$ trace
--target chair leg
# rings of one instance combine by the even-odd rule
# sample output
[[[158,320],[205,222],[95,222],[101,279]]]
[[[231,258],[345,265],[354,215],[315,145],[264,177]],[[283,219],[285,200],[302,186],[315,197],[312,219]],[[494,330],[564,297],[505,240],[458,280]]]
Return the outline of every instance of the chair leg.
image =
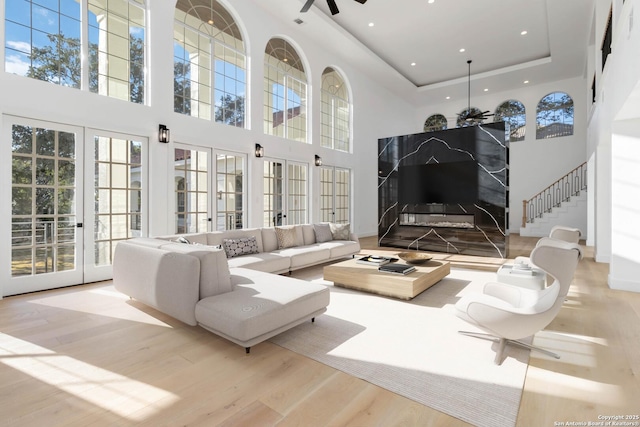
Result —
[[[515,340],[497,337],[489,334],[466,331],[459,331],[459,333],[465,335],[476,338],[487,340],[498,343],[498,348],[494,362],[494,363],[501,366],[504,350],[507,344],[512,344],[526,348],[532,351],[537,351],[557,359],[561,359],[559,355],[548,350],[522,342],[522,341]]]

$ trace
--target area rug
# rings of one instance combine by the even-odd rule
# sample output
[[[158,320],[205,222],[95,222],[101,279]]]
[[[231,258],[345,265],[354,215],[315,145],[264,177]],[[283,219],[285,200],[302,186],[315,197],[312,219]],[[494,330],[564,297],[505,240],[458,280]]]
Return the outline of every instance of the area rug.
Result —
[[[322,279],[322,271],[318,269],[314,277],[299,277],[331,287],[331,302],[326,313],[318,317],[315,323],[308,322],[272,338],[271,342],[464,421],[477,426],[515,426],[529,357],[527,350],[508,346],[504,362],[499,366],[493,363],[496,345],[491,342],[458,334],[459,330],[480,331],[454,316],[454,304],[464,293],[480,291],[485,282],[495,280],[495,273],[452,268],[450,275],[409,302],[340,288]]]

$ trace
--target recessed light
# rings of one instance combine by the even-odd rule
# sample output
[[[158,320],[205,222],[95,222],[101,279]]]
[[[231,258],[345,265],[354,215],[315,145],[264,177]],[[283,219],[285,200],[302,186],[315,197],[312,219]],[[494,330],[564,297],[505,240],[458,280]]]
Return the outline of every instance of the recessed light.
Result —
[[[464,50],[466,49],[463,48],[459,49],[460,54],[461,53],[466,51]]]
[[[432,4],[436,1],[434,0],[428,0],[429,5],[430,4]]]
[[[522,30],[520,34],[522,35],[526,35],[528,32],[526,30]]]
[[[526,80],[522,83],[527,84],[530,82],[527,80]]]
[[[485,87],[484,92],[488,92],[489,90],[490,89],[486,88]]]
[[[375,24],[372,22],[371,21],[368,25],[369,27],[373,27]]]
[[[214,21],[210,19],[209,21],[208,19],[208,24],[213,25],[214,23]]]
[[[284,62],[288,62],[288,58],[284,58],[283,61]]]
[[[414,66],[416,66],[416,64],[417,63],[413,62],[409,65]]]
[[[452,97],[449,96],[447,96],[446,99],[448,100]]]

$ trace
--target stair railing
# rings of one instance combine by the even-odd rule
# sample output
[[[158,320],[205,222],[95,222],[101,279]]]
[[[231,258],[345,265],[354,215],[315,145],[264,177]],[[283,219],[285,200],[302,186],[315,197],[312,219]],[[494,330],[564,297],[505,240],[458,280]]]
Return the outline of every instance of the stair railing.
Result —
[[[528,200],[523,200],[523,208],[522,227],[525,227],[527,223],[532,223],[536,218],[540,218],[545,213],[551,212],[554,207],[560,206],[562,202],[568,201],[571,197],[576,196],[587,189],[587,163],[585,162],[568,173]]]

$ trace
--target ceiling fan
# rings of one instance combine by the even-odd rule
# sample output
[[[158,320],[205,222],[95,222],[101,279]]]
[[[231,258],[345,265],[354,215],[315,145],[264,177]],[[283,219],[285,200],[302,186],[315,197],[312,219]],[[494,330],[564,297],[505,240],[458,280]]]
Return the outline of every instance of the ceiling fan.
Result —
[[[332,15],[335,15],[339,13],[339,11],[335,2],[335,0],[326,0]],[[314,0],[307,0],[300,12],[303,13],[308,11],[311,6],[314,2]],[[367,0],[354,0],[361,4],[365,4]]]
[[[481,123],[485,120],[494,115],[495,114],[489,114],[489,110],[483,111],[478,110],[480,109],[475,108],[472,110],[470,106],[470,97],[471,75],[471,66],[472,60],[467,60],[468,68],[468,108],[460,114],[458,120],[465,122],[469,124],[474,124]]]

